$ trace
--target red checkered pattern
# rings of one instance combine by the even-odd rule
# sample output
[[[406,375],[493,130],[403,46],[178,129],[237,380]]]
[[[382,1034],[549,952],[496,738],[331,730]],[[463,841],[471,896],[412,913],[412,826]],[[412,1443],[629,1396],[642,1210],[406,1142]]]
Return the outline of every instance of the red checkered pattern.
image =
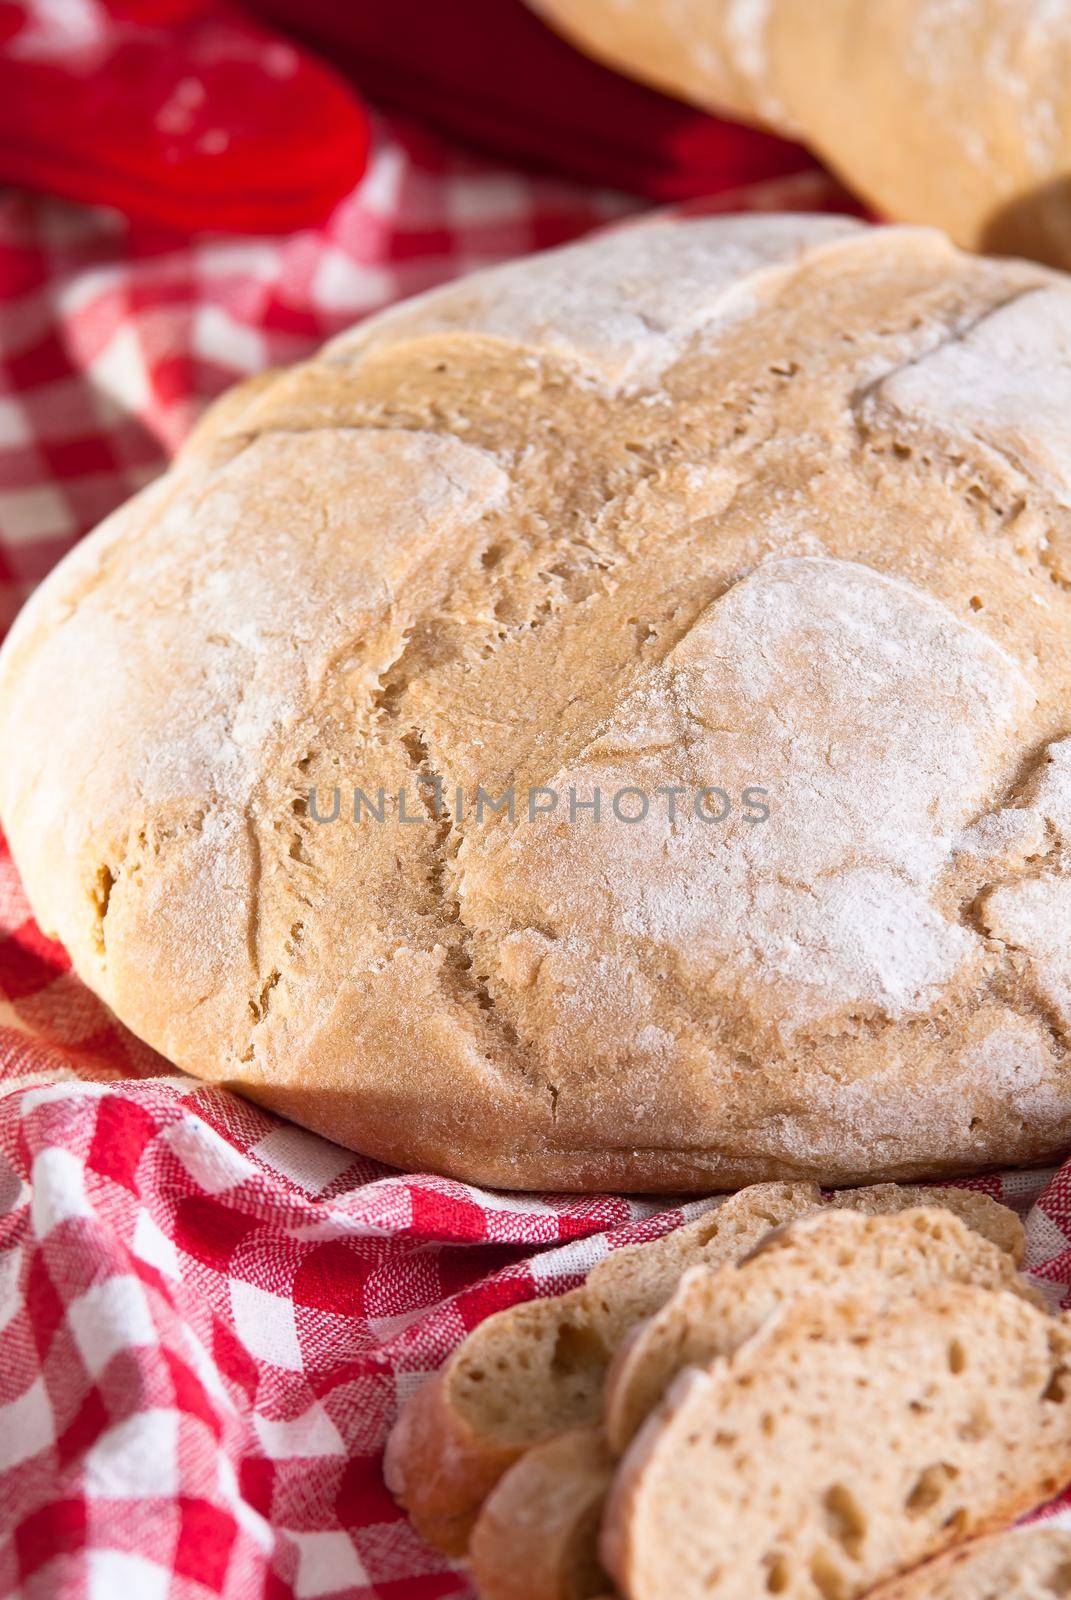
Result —
[[[41,1600],[203,1600],[207,1596],[429,1600],[469,1594],[463,1575],[417,1540],[382,1485],[381,1448],[398,1404],[482,1316],[513,1301],[571,1286],[607,1249],[669,1228],[683,1213],[611,1197],[499,1196],[428,1176],[400,1176],[173,1072],[122,1028],[72,975],[64,952],[36,930],[7,852],[0,852],[0,1592]],[[158,469],[208,400],[237,376],[300,356],[353,319],[460,271],[574,236],[629,210],[626,199],[505,172],[448,153],[418,130],[380,123],[371,172],[322,229],[272,241],[215,237],[194,244],[133,229],[115,217],[12,193],[0,198],[0,607],[4,623],[65,548]],[[1029,1217],[1032,1263],[1058,1302],[1071,1286],[1071,1177],[1013,1174],[984,1184]],[[728,177],[717,208],[837,207],[842,197],[817,173],[741,195]]]

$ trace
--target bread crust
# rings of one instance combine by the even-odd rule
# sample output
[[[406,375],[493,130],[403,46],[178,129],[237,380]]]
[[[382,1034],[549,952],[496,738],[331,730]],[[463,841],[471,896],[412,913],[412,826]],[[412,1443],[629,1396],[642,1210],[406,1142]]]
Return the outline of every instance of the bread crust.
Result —
[[[484,1503],[473,1530],[469,1552],[472,1580],[480,1600],[584,1600],[607,1589],[608,1581],[596,1558],[598,1529],[605,1497],[613,1476],[614,1460],[596,1427],[570,1430],[530,1450],[506,1473]]]
[[[518,1455],[517,1448],[468,1427],[464,1413],[452,1402],[450,1365],[423,1383],[401,1412],[389,1435],[384,1458],[384,1476],[389,1491],[408,1509],[410,1519],[422,1538],[450,1556],[465,1555],[477,1509]]]
[[[165,475],[74,551],[25,608],[0,657],[0,814],[37,918],[121,1020],[176,1064],[384,1161],[510,1188],[700,1192],[766,1179],[859,1183],[1041,1161],[1065,1148],[1071,1128],[1066,947],[1071,821],[1071,403],[1071,288],[1038,267],[965,258],[928,230],[865,230],[840,218],[754,217],[648,224],[467,280],[363,324],[307,363],[227,398]],[[418,816],[432,775],[465,797],[551,787],[563,797],[557,816],[401,818]],[[648,794],[644,824],[570,822],[568,793]],[[723,826],[667,813],[659,789],[732,792]],[[349,817],[352,788],[386,797],[382,824]],[[770,819],[754,826],[740,800],[752,784],[769,789]]]

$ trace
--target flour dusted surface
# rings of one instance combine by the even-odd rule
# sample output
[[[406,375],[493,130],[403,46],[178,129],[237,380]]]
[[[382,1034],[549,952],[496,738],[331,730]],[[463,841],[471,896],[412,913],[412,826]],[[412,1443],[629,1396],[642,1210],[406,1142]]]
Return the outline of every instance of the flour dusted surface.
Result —
[[[384,1159],[507,1186],[682,1190],[793,1176],[846,1183],[1044,1159],[1069,1142],[1071,704],[1071,435],[1071,290],[1041,268],[960,256],[937,233],[796,217],[653,223],[461,282],[361,326],[310,362],[227,398],[170,471],[66,562],[20,619],[0,662],[1,812],[38,917],[122,1019],[174,1061]],[[381,819],[354,816],[353,790],[384,797]],[[478,812],[477,792],[515,795],[515,811]],[[528,792],[555,794],[555,810],[528,820]]]

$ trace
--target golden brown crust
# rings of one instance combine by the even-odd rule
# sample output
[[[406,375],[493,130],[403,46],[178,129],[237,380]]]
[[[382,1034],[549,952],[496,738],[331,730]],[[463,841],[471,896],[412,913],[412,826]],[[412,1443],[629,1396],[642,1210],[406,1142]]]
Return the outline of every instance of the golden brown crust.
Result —
[[[480,1600],[584,1600],[607,1589],[608,1580],[597,1560],[597,1535],[603,1504],[615,1466],[597,1428],[572,1429],[528,1451],[503,1477],[483,1505],[472,1534],[469,1555],[472,1579]]]
[[[1067,1056],[1071,994],[1062,944],[1071,813],[1071,585],[1071,288],[1041,268],[968,259],[926,230],[863,230],[843,219],[757,217],[651,224],[472,279],[362,325],[308,363],[228,398],[166,475],[72,553],[26,608],[0,658],[0,812],[40,924],[64,940],[81,975],[133,1029],[175,1062],[381,1159],[508,1187],[704,1191],[772,1177],[846,1184],[1043,1160],[1066,1145],[1071,1122]],[[641,786],[655,801],[643,826],[473,816],[475,791],[587,790]],[[669,816],[654,791],[720,784],[738,798],[724,827]],[[407,826],[392,795],[405,788],[410,816],[429,772],[468,797],[466,816]],[[387,795],[384,823],[317,822],[335,789]],[[754,827],[739,802],[748,785],[770,788],[771,819]]]
[[[384,1477],[390,1491],[405,1508],[421,1537],[447,1554],[457,1556],[465,1554],[478,1507],[517,1456],[516,1448],[468,1428],[463,1412],[451,1402],[449,1366],[425,1382],[405,1406],[388,1439],[384,1462]]]

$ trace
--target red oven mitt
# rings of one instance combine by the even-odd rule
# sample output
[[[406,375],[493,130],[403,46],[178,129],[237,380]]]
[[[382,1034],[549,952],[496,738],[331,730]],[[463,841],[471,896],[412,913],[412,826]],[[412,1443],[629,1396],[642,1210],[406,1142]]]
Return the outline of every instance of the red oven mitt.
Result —
[[[359,178],[368,156],[367,120],[355,93],[324,64],[223,0],[0,0],[0,179],[72,199],[113,206],[130,215],[187,231],[208,229],[276,233],[318,223]]]

